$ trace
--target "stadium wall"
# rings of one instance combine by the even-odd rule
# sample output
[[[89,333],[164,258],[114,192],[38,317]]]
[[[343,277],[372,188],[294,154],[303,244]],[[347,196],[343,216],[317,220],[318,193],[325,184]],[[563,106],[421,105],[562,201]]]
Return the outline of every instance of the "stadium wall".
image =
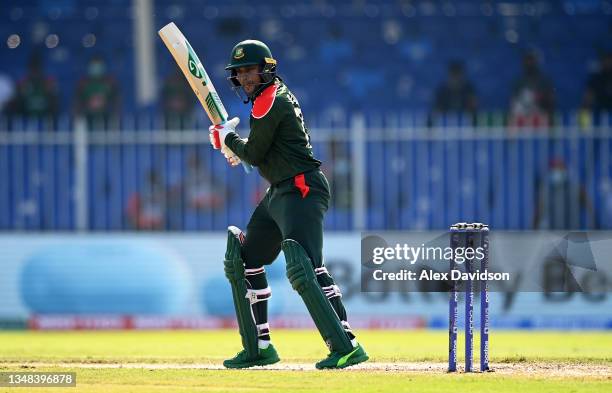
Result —
[[[42,329],[178,329],[234,327],[233,308],[229,289],[222,268],[226,234],[222,233],[197,234],[71,234],[31,235],[13,234],[0,236],[0,327]],[[352,325],[364,328],[445,328],[447,323],[447,293],[361,292],[361,234],[356,231],[326,235],[325,246],[326,264],[340,285]],[[576,292],[553,295],[537,292],[491,292],[492,327],[498,328],[551,329],[612,329],[612,294],[609,290],[612,278],[606,276],[607,284],[597,293]],[[286,280],[283,254],[266,270],[273,292],[270,307],[272,324],[278,327],[312,327],[305,308]],[[499,232],[492,236],[491,258],[511,265],[541,244],[550,233],[540,232]],[[406,242],[420,245],[423,237],[434,233],[406,233]],[[612,232],[597,232],[600,238],[612,238]],[[595,257],[606,250],[593,249]]]

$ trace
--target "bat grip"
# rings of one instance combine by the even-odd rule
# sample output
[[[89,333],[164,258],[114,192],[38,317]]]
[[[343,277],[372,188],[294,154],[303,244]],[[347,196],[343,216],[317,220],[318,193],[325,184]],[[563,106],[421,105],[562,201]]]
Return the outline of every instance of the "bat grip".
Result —
[[[245,173],[250,174],[252,172],[253,168],[253,166],[243,161],[241,161],[241,163],[245,172]]]
[[[241,161],[241,163],[245,172],[245,173],[249,174],[253,171],[253,166],[243,161]],[[215,136],[214,134],[215,141],[214,145],[216,149],[217,147],[215,146],[220,146],[217,148],[221,148],[221,142],[219,138],[219,134],[217,130]],[[234,126],[238,124],[238,119],[234,125]],[[221,124],[227,123],[227,121],[223,121]]]

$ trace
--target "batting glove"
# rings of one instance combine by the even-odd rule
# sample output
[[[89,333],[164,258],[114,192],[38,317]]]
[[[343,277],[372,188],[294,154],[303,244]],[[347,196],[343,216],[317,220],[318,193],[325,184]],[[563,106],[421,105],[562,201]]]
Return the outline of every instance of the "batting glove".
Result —
[[[241,119],[235,117],[230,120],[224,123],[216,125],[209,126],[209,133],[210,141],[213,146],[213,148],[218,149],[225,147],[225,139],[227,135],[231,132],[236,132],[235,130]]]

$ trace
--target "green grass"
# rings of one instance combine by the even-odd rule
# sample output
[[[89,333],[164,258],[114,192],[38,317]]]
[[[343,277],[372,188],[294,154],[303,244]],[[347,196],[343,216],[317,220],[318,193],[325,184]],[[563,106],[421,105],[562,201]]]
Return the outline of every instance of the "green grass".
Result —
[[[240,350],[240,340],[236,331],[222,330],[218,331],[173,331],[65,332],[0,332],[0,359],[5,362],[154,362],[194,363],[199,362],[217,362]],[[548,361],[571,362],[603,362],[612,363],[612,333],[600,332],[515,332],[501,331],[492,333],[490,341],[492,362]],[[359,339],[374,361],[446,361],[448,341],[446,332],[421,330],[413,331],[374,331],[359,331]],[[283,359],[291,361],[313,361],[326,355],[327,350],[317,333],[313,331],[286,330],[273,332],[273,340]],[[463,342],[460,336],[460,349]],[[477,339],[474,346],[479,347]]]
[[[562,375],[550,376],[540,372],[513,375],[503,374],[450,375],[442,372],[403,372],[351,370],[335,371],[299,371],[255,370],[246,371],[179,369],[91,369],[78,367],[58,368],[52,364],[69,362],[80,363],[216,363],[240,350],[239,335],[234,331],[182,331],[134,332],[0,332],[0,369],[30,371],[20,367],[31,362],[47,364],[34,370],[77,371],[79,387],[62,389],[52,388],[51,392],[197,392],[218,391],[247,392],[311,392],[320,391],[345,392],[380,391],[443,392],[451,390],[472,392],[599,392],[612,391],[612,377],[604,375]],[[612,367],[612,332],[521,332],[499,331],[491,335],[491,362],[496,363],[545,363],[570,369],[579,365],[589,365],[593,367]],[[448,340],[444,331],[361,331],[359,337],[374,362],[446,362]],[[313,362],[325,356],[327,351],[316,331],[273,331],[273,340],[284,362]],[[0,392],[15,392],[14,388],[4,390]]]

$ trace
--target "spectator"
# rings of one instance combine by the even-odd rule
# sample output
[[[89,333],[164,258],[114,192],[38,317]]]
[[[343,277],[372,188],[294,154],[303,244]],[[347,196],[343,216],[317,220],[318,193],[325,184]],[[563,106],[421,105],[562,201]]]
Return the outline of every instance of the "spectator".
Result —
[[[321,40],[319,46],[319,58],[322,63],[329,65],[339,64],[341,62],[346,59],[350,59],[353,55],[354,51],[353,44],[351,40],[344,36],[341,27],[334,23],[331,23],[328,29],[326,39]]]
[[[466,77],[462,63],[458,61],[452,61],[448,67],[448,78],[437,88],[435,100],[434,111],[440,113],[467,113],[474,114],[477,110],[477,99],[475,90],[472,84]]]
[[[589,78],[586,89],[585,96],[583,102],[583,108],[596,112],[605,111],[612,111],[612,52],[609,52],[602,55],[600,62],[600,69]]]
[[[110,120],[117,120],[120,109],[120,93],[118,85],[114,77],[107,73],[107,67],[103,58],[99,56],[93,56],[89,62],[87,69],[87,75],[78,82],[75,95],[74,110],[76,116],[81,116],[86,119],[90,129],[106,129]]]
[[[328,161],[331,166],[324,168],[324,172],[328,178],[330,184],[331,198],[331,207],[341,210],[347,210],[351,209],[352,203],[351,170],[351,164],[349,150],[349,144],[344,141],[340,141],[332,139],[329,144],[329,157]]]
[[[182,183],[182,189],[185,203],[188,208],[198,210],[207,210],[211,211],[222,207],[226,198],[225,189],[213,177],[208,169],[203,166],[198,154],[194,154],[189,157],[187,169],[185,177]]]
[[[562,230],[579,229],[596,229],[598,225],[595,219],[594,211],[584,186],[573,179],[570,175],[564,161],[558,157],[550,161],[548,170],[545,177],[539,177],[535,188],[536,194],[536,205],[534,217],[534,229]],[[580,223],[582,221],[586,221],[586,227]]]
[[[162,90],[162,103],[166,128],[169,129],[183,129],[187,128],[192,118],[195,96],[183,74],[178,67],[175,67],[175,71],[166,78]]]
[[[142,190],[131,195],[128,202],[127,215],[132,228],[139,230],[160,230],[164,228],[166,211],[166,189],[160,177],[159,173],[152,168],[147,174],[146,183]]]
[[[554,92],[552,84],[548,78],[541,73],[539,66],[537,57],[535,53],[529,52],[523,57],[523,75],[515,82],[512,94],[510,106],[510,125],[516,127],[545,127],[551,124],[552,117],[552,113],[554,109]]]
[[[609,191],[612,185],[608,179],[602,182],[601,188],[605,190],[601,196],[601,208],[602,212],[601,217],[601,227],[598,227],[598,229],[604,229],[608,230],[612,229],[612,192]]]
[[[180,174],[182,177],[177,183],[176,181],[168,194],[168,220],[166,228],[172,230],[181,230],[185,229],[189,226],[190,218],[199,217],[201,213],[208,214],[221,210],[227,202],[229,195],[227,186],[217,179],[212,172],[204,163],[196,151],[188,156],[186,167],[181,169]]]
[[[58,113],[58,97],[55,80],[51,77],[45,76],[42,58],[37,52],[30,57],[27,75],[18,84],[15,94],[8,104],[7,109],[7,114],[27,117],[50,118],[55,118]]]

